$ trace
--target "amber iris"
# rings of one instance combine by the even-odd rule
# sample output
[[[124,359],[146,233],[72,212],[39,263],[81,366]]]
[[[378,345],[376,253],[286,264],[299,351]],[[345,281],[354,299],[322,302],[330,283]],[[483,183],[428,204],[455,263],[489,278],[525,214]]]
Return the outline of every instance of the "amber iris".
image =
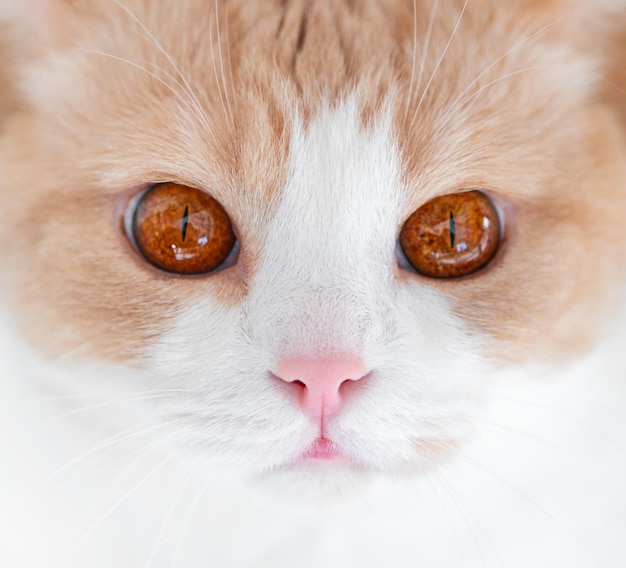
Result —
[[[141,254],[156,267],[169,272],[188,275],[207,273],[219,267],[225,260],[233,248],[236,240],[229,218],[221,205],[213,198],[203,191],[174,183],[164,183],[153,187],[144,194],[137,204],[134,214],[132,227],[135,243]]]
[[[495,256],[500,244],[500,226],[498,214],[493,204],[485,194],[479,191],[469,191],[438,197],[428,202],[410,216],[403,227],[400,236],[400,243],[405,256],[414,269],[422,275],[434,278],[456,278],[469,275],[486,266]]]

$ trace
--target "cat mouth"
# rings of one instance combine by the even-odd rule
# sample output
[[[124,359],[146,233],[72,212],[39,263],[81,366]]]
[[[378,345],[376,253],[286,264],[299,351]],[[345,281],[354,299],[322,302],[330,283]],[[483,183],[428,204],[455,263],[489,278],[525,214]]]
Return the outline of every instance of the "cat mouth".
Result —
[[[347,457],[343,455],[336,444],[326,437],[320,436],[313,443],[304,453],[302,456],[302,460],[306,462],[342,462],[349,461]]]

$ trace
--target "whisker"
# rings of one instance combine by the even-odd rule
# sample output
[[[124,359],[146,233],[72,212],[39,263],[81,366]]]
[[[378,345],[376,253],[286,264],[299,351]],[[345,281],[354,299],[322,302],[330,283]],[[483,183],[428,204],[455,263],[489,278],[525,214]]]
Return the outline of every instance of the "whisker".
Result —
[[[502,81],[521,74],[533,71],[545,70],[559,67],[555,65],[546,65],[527,68],[508,73],[484,85],[461,102],[446,110],[437,128],[431,135],[431,139],[435,139],[456,118],[464,106],[486,89]]]
[[[425,44],[423,48],[422,56],[420,64],[420,68],[417,85],[418,91],[421,87],[425,68],[426,59],[432,38],[432,33],[434,29],[434,24],[436,19],[436,15],[438,11],[438,7],[440,3],[440,0],[435,0],[431,13],[425,38]]]
[[[564,19],[570,17],[572,13],[567,13],[555,18],[535,32],[519,41],[480,72],[464,89],[451,104],[446,114],[450,116],[450,120],[444,122],[443,126],[447,125],[463,106],[473,98],[473,96],[466,98],[463,102],[459,102],[477,82],[500,62],[513,53],[531,41],[537,38],[555,26]],[[437,130],[433,137],[438,135],[442,129],[441,125]],[[534,67],[529,69],[540,69],[543,67]],[[491,86],[493,82],[488,85],[485,85],[484,88]],[[479,89],[474,96],[483,90]]]
[[[600,77],[601,80],[609,85],[622,94],[626,96],[626,91],[619,86],[617,84],[610,80],[605,77]]]
[[[220,63],[221,77],[224,94],[224,98],[225,98],[231,125],[234,125],[234,118],[228,94],[228,89],[226,83],[226,77],[224,69],[224,60],[222,52],[222,45],[220,31],[220,27],[218,7],[218,0],[215,0],[215,12],[216,24],[217,38],[218,52]],[[228,13],[226,13],[226,19],[228,22]]]
[[[461,13],[449,38],[438,60],[426,86],[420,98],[412,119],[409,129],[413,129],[412,128],[427,94],[434,79],[437,74],[444,59],[453,40],[456,35],[465,14],[469,1],[470,0],[465,0]]]
[[[558,417],[566,420],[582,428],[597,438],[610,445],[626,457],[626,447],[624,446],[614,438],[610,437],[606,432],[601,431],[593,425],[579,418],[563,412],[563,408],[528,400],[505,396],[497,395],[488,395],[490,399],[510,402],[521,405],[528,406],[545,413],[552,417]]]
[[[202,488],[187,511],[183,525],[179,535],[178,536],[178,540],[171,559],[170,568],[175,568],[178,557],[184,541],[185,535],[187,532],[192,516],[196,511],[212,479],[207,478],[202,485]]]
[[[163,54],[183,83],[185,93],[190,99],[196,109],[198,117],[209,134],[216,140],[216,138],[209,124],[208,120],[195,92],[191,86],[186,76],[182,72],[179,66],[150,30],[145,25],[138,17],[119,0],[113,0],[141,29],[153,43],[159,51]]]
[[[193,515],[195,513],[211,482],[211,478],[207,478],[204,483],[200,491],[196,496],[191,506],[189,507],[175,547],[171,559],[170,568],[175,568],[177,559],[178,559],[185,535],[187,531]]]
[[[436,500],[440,506],[446,518],[448,523],[457,543],[457,547],[459,550],[461,546],[461,539],[457,529],[448,510],[444,502],[436,488],[435,485],[428,472],[425,472],[425,477],[434,495]]]
[[[457,98],[457,101],[461,99],[471,88],[475,84],[496,65],[515,51],[553,27],[568,15],[563,15],[556,18],[529,36],[523,39],[509,49],[489,65],[469,83]],[[456,105],[456,101],[452,104]]]
[[[100,399],[113,397],[117,399],[118,395],[108,394],[86,394],[64,395],[59,395],[40,397],[36,397],[15,401],[21,404],[28,404],[50,402],[75,401]],[[186,394],[194,394],[198,391],[191,389],[148,389],[150,390],[131,392],[124,396],[132,397],[137,396],[141,396],[145,394],[177,394],[181,393]]]
[[[168,83],[156,74],[137,63],[128,59],[105,52],[100,51],[87,48],[76,48],[77,50],[96,55],[106,57],[131,66],[144,72],[156,80],[171,92],[185,108],[190,111],[192,115],[199,119],[205,129],[217,143],[217,140],[197,100],[195,102],[190,96],[190,101],[187,100]],[[172,75],[155,65],[158,70],[171,80],[188,96],[190,95],[185,89]]]
[[[226,99],[227,95],[225,91],[223,82],[219,75],[215,59],[215,53],[213,35],[213,27],[209,25],[209,41],[211,53],[211,61],[216,82],[217,82],[217,91],[224,113],[232,119],[232,114],[229,112]],[[216,21],[217,33],[219,39],[219,21]],[[218,51],[221,51],[221,47],[218,45]]]
[[[559,68],[555,65],[544,65],[542,66],[535,66],[522,69],[507,73],[489,82],[478,89],[455,106],[452,112],[463,107],[475,97],[488,88],[499,82],[511,77],[531,71],[535,71]]]
[[[485,420],[474,418],[474,421],[494,430],[504,436],[514,436],[532,444],[537,447],[549,450],[549,459],[553,459],[558,460],[560,456],[573,462],[571,466],[579,471],[585,470],[590,471],[589,475],[593,474],[590,469],[590,465],[594,467],[593,471],[596,471],[595,467],[595,463],[590,464],[589,457],[586,453],[577,453],[571,448],[553,442],[547,439],[528,431],[521,429]],[[614,499],[622,503],[626,506],[626,498],[623,494],[622,487],[615,487],[614,495]]]
[[[550,441],[535,434],[524,430],[507,425],[501,424],[480,418],[474,417],[472,421],[494,429],[500,432],[518,436],[543,447],[560,453],[572,460],[582,464],[587,460],[582,456],[577,456],[571,448],[566,448]]]
[[[169,485],[166,490],[161,492],[157,500],[149,510],[143,517],[142,521],[134,527],[133,536],[128,539],[134,544],[141,539],[140,538],[143,531],[148,532],[147,526],[150,520],[157,518],[159,510],[167,498],[178,485],[178,479],[176,482],[172,481]],[[146,564],[151,561],[149,557],[149,560]]]
[[[413,48],[412,55],[411,74],[409,84],[409,90],[406,103],[404,119],[406,121],[408,114],[410,103],[412,98],[413,84],[415,73],[416,64],[417,56],[417,28],[418,24],[417,19],[417,0],[413,0]]]
[[[233,73],[233,69],[231,53],[230,36],[230,24],[229,26],[230,19],[227,14],[225,27],[226,41],[226,53],[228,64],[228,69],[230,84],[231,92],[236,93],[234,76]]]
[[[153,468],[151,472],[146,475],[136,483],[127,491],[110,507],[99,517],[83,535],[69,553],[62,565],[69,564],[69,561],[89,538],[115,510],[121,505],[134,493],[144,485],[149,480],[153,477],[170,462],[174,459],[175,455],[170,455]]]
[[[117,465],[122,462],[126,464],[124,468],[119,470],[113,478],[107,480],[106,487],[102,487],[102,491],[99,494],[98,498],[92,500],[89,507],[85,512],[88,517],[91,513],[95,513],[100,505],[104,503],[112,492],[117,484],[124,480],[140,461],[144,457],[153,449],[153,444],[150,444],[146,447],[142,447],[131,452],[125,455],[120,459],[113,462],[107,462],[107,466],[112,466]],[[102,454],[99,458],[103,458]]]
[[[143,435],[168,426],[175,423],[182,422],[182,419],[178,418],[141,429],[127,429],[108,438],[101,442],[96,446],[89,449],[83,452],[40,480],[33,491],[36,492],[43,489],[44,486],[66,471],[88,458],[108,449],[114,449],[125,443]]]
[[[599,561],[601,566],[606,566],[599,556],[597,551],[579,535],[573,532],[569,526],[561,519],[554,514],[538,504],[526,491],[520,489],[483,465],[475,461],[462,451],[458,451],[457,455],[461,459],[479,471],[496,481],[522,499],[555,523],[555,524],[579,549],[584,550],[592,555],[596,561]]]
[[[485,539],[487,538],[484,532],[481,528],[476,519],[470,512],[465,505],[458,494],[449,482],[442,471],[435,470],[433,473],[442,486],[446,490],[452,501],[456,506],[470,531],[475,542],[483,565],[487,566],[485,554],[477,534],[476,529],[480,532]]]
[[[26,431],[27,435],[43,427],[66,418],[78,415],[92,412],[96,410],[113,406],[128,402],[151,400],[167,398],[169,394],[149,394],[125,396],[117,399],[99,403],[84,407],[75,409],[50,417],[43,421],[38,423]]]
[[[175,512],[182,500],[184,494],[193,479],[196,465],[201,460],[197,459],[193,464],[189,464],[185,476],[185,481],[180,486],[180,490],[173,504],[168,513],[163,519],[159,533],[156,538],[156,541],[146,563],[146,567],[149,568],[154,560],[162,544],[166,531],[169,527],[169,525]],[[164,492],[164,496],[170,495],[173,489],[179,486],[179,484],[172,484],[168,491]]]

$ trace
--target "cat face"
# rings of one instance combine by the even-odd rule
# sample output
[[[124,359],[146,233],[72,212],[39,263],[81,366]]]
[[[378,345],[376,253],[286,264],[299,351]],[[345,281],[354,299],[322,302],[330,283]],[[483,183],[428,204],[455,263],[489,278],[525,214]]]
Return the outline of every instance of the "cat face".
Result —
[[[606,81],[620,81],[596,39],[612,37],[616,14],[563,2],[337,2],[291,3],[121,2],[45,2],[46,20],[14,10],[10,17],[13,30],[31,29],[40,42],[20,52],[16,110],[6,118],[1,146],[3,241],[3,285],[24,335],[50,358],[62,355],[74,386],[105,380],[120,390],[172,392],[143,410],[185,437],[207,458],[254,473],[310,468],[312,463],[358,471],[404,472],[424,469],[453,450],[466,437],[491,382],[505,368],[545,360],[567,360],[592,344],[622,284],[626,239],[619,227],[626,204],[626,151],[619,113],[623,101]],[[168,183],[198,189],[212,196],[226,212],[236,240],[225,262],[206,274],[185,276],[157,269],[139,253],[133,226],[137,205],[152,188]],[[493,204],[499,231],[496,256],[463,278],[431,278],[415,271],[398,239],[410,215],[442,197],[477,190]],[[448,225],[447,240],[464,227]]]

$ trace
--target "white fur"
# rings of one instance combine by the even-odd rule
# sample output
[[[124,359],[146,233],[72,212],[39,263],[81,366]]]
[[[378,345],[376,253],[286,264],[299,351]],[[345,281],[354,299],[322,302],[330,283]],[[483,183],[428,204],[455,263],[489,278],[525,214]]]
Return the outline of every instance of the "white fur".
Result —
[[[41,362],[5,332],[1,338],[0,447],[3,462],[0,489],[0,567],[206,567],[464,566],[555,567],[623,566],[626,562],[626,505],[622,493],[626,467],[624,358],[619,359],[623,329],[573,369],[547,379],[531,368],[498,371],[481,354],[481,342],[452,314],[444,298],[419,278],[401,278],[395,255],[398,219],[408,190],[401,186],[398,153],[386,118],[367,132],[361,128],[355,100],[324,110],[305,130],[297,125],[291,142],[289,178],[275,216],[268,221],[262,259],[243,304],[229,309],[211,302],[210,277],[198,283],[207,293],[180,312],[175,325],[146,354],[140,370]],[[288,387],[268,375],[280,357],[292,353],[322,354],[337,350],[363,354],[373,374],[354,392],[343,413],[329,425],[328,435],[368,474],[339,468],[292,467],[292,463],[319,434],[301,413]],[[468,440],[455,460],[415,477],[406,474],[429,464],[415,451],[422,439]]]

